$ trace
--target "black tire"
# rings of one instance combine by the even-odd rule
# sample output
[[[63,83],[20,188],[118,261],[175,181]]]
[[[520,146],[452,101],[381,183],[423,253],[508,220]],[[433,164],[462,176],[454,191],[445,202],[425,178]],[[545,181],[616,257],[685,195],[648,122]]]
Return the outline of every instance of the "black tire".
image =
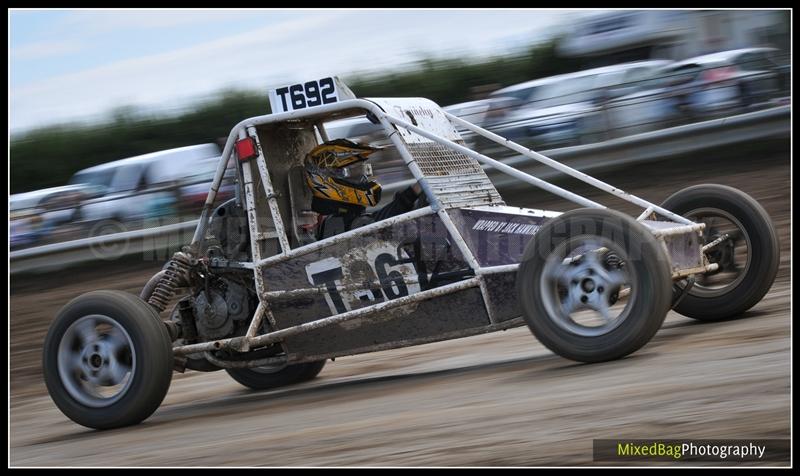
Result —
[[[159,406],[169,389],[173,367],[173,357],[171,340],[165,327],[152,308],[138,297],[122,291],[94,291],[80,296],[63,307],[51,325],[44,342],[43,355],[43,373],[48,392],[56,405],[65,415],[78,424],[95,429],[107,429],[137,424],[150,416]],[[95,406],[83,403],[74,383],[61,377],[73,373],[74,367],[63,371],[64,354],[59,360],[59,348],[68,335],[74,323],[93,315],[110,318],[126,333],[127,341],[133,350],[129,355],[131,370],[126,376],[128,380],[112,403],[103,403],[100,399]],[[87,393],[84,398],[94,398]]]
[[[527,246],[517,276],[517,291],[524,318],[532,332],[548,349],[568,359],[583,362],[599,362],[621,358],[643,347],[659,329],[670,307],[671,297],[671,282],[669,261],[662,248],[650,232],[632,218],[619,212],[603,209],[578,209],[563,214],[545,223]],[[570,246],[581,243],[590,243],[600,239],[614,250],[621,250],[626,257],[624,264],[632,292],[619,315],[620,321],[593,328],[563,323],[566,318],[561,314],[564,296],[550,291],[551,280],[546,279],[545,268],[550,263],[562,263]],[[597,295],[605,299],[611,295],[616,302],[616,294]],[[598,285],[595,292],[605,291]],[[556,310],[552,304],[553,300],[557,302]]]
[[[307,381],[316,377],[321,371],[326,364],[326,360],[320,361],[288,365],[278,370],[270,372],[265,372],[250,368],[236,368],[226,369],[227,373],[236,381],[246,387],[256,390],[265,390]]]
[[[740,280],[714,293],[704,292],[701,286],[694,285],[674,309],[685,316],[704,321],[716,321],[729,318],[743,313],[758,303],[770,289],[778,271],[780,255],[780,247],[775,227],[767,213],[760,204],[747,194],[731,187],[713,184],[704,184],[686,188],[675,193],[664,201],[661,206],[677,214],[691,218],[696,212],[704,210],[721,211],[739,221],[749,242],[748,251],[749,262]]]

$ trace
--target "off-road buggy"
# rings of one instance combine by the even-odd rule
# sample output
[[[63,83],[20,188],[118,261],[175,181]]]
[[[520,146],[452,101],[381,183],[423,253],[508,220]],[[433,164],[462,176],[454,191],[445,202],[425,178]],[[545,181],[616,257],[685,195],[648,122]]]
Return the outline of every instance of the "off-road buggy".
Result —
[[[100,429],[136,424],[153,413],[166,395],[174,370],[225,371],[238,382],[254,389],[267,389],[315,378],[328,359],[481,334],[527,324],[535,336],[551,351],[575,361],[596,362],[621,358],[644,346],[660,327],[669,309],[699,320],[719,320],[744,312],[765,296],[777,272],[779,248],[774,227],[761,206],[739,190],[717,185],[700,185],[681,190],[657,206],[449,114],[428,99],[346,99],[337,80],[328,78],[277,90],[282,112],[246,119],[232,128],[192,241],[177,252],[137,296],[118,291],[91,291],[69,302],[56,317],[44,342],[43,369],[49,393],[62,412],[79,424]],[[325,125],[332,120],[362,116],[380,127],[423,190],[426,201],[413,211],[317,240],[312,230],[315,220],[302,164],[310,150],[327,139]],[[464,146],[457,129],[470,131],[636,205],[643,210],[637,218],[629,216],[520,171]],[[578,204],[581,208],[564,213],[514,207],[505,203],[481,165],[491,167]],[[237,164],[237,198],[218,205],[214,201],[229,159]]]

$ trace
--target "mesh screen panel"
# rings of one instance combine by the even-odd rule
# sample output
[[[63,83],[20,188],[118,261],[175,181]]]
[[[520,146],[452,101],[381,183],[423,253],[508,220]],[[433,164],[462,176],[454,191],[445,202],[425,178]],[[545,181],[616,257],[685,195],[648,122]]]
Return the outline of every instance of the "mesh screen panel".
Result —
[[[475,159],[437,143],[431,142],[427,143],[407,143],[406,146],[433,190],[446,207],[457,207],[490,204],[504,204],[503,200],[480,165]],[[464,141],[457,141],[462,146]]]

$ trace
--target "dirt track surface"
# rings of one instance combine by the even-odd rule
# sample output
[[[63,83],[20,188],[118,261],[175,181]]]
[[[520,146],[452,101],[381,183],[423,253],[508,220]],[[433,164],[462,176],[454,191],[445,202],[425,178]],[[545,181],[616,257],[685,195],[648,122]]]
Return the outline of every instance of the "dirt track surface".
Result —
[[[535,340],[527,328],[409,348],[343,358],[329,364],[313,382],[266,392],[247,391],[222,372],[177,374],[162,407],[142,425],[104,432],[90,431],[71,422],[58,411],[44,391],[39,364],[41,343],[48,324],[59,307],[82,292],[103,287],[137,292],[159,264],[144,264],[133,270],[107,267],[36,278],[14,278],[11,299],[11,466],[170,466],[174,465],[361,466],[507,466],[592,464],[592,438],[790,438],[789,153],[785,152],[747,160],[711,156],[630,168],[620,175],[599,177],[654,202],[685,186],[712,181],[738,187],[761,201],[779,229],[782,257],[778,279],[765,299],[741,318],[719,323],[700,323],[671,312],[661,330],[649,344],[628,358],[613,362],[590,365],[577,364],[553,355]],[[564,210],[570,206],[531,194],[507,194],[509,204]]]

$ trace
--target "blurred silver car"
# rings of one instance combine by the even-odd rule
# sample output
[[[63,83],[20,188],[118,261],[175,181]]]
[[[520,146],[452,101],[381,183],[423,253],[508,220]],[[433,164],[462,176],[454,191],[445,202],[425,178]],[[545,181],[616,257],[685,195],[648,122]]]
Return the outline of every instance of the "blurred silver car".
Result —
[[[10,195],[9,200],[9,222],[10,244],[12,249],[41,244],[60,232],[59,228],[76,220],[78,213],[78,206],[81,201],[92,196],[98,192],[90,186],[83,184],[75,184]]]
[[[519,101],[512,97],[490,97],[490,98],[454,104],[441,108],[445,111],[468,121],[474,124],[489,129],[494,124],[503,119],[514,107]],[[464,128],[457,127],[458,132],[462,137],[468,147],[485,151],[493,144],[481,137]]]
[[[635,84],[651,76],[653,72],[671,63],[667,60],[651,60],[620,64],[543,78],[507,87],[494,92],[491,97],[497,100],[504,98],[513,98],[518,102],[510,113],[488,127],[500,135],[533,147],[555,147],[594,142],[606,138],[608,126],[603,111],[605,104],[615,96],[632,92]]]
[[[608,119],[617,136],[654,130],[695,120],[708,119],[744,112],[771,105],[774,99],[780,95],[780,68],[776,48],[747,48],[714,53],[680,61],[661,68],[648,80],[642,81],[633,93],[618,96],[607,105]]]
[[[222,154],[218,145],[210,143],[161,151],[111,162],[79,171],[70,180],[70,184],[88,184],[99,188],[103,191],[95,198],[85,201],[80,208],[81,219],[91,224],[105,222],[109,229],[93,231],[102,234],[123,231],[132,222],[149,218],[155,218],[176,215],[180,196],[179,186],[184,178],[198,172],[212,158],[217,158]]]
[[[482,125],[486,123],[486,116],[492,105],[491,99],[485,99],[460,103],[441,108],[447,112],[478,125]],[[463,128],[456,128],[469,147],[473,147],[475,138],[472,132]]]
[[[767,105],[779,93],[777,64],[772,60],[772,56],[777,54],[779,50],[772,48],[748,48],[710,54],[682,61],[671,67],[670,71],[686,74],[676,89],[687,96],[690,113],[699,116],[715,115],[717,113],[740,112]]]

